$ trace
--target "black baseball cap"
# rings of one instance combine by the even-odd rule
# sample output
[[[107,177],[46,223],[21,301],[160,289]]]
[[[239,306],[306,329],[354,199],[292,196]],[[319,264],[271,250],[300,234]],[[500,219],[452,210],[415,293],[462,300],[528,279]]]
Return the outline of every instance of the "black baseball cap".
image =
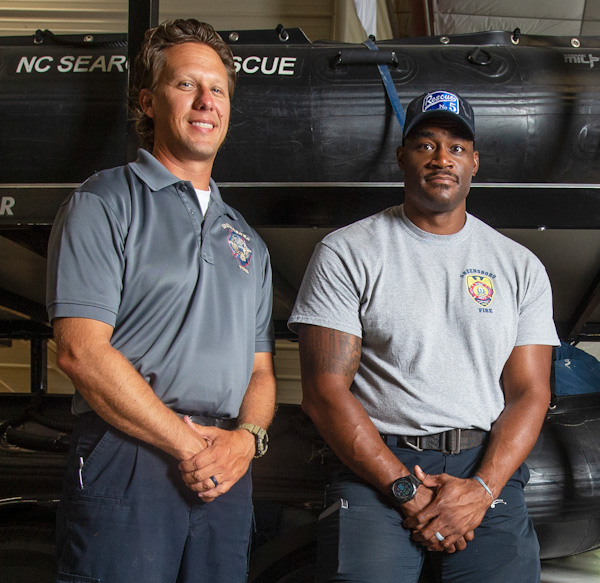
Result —
[[[403,133],[403,141],[416,125],[425,120],[433,118],[443,118],[450,119],[459,123],[466,129],[473,140],[475,136],[474,114],[471,105],[457,93],[443,90],[438,90],[425,93],[414,99],[409,105],[406,111],[405,123]]]

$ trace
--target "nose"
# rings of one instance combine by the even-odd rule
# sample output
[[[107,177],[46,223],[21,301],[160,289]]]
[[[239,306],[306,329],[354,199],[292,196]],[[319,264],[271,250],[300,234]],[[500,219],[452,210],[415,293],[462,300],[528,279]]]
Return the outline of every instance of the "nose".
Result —
[[[449,152],[444,148],[436,148],[432,155],[430,160],[430,164],[436,167],[442,168],[453,167],[454,163],[453,159]]]
[[[214,97],[211,90],[206,87],[198,87],[197,94],[194,103],[194,107],[197,109],[205,109],[212,110],[214,106]]]

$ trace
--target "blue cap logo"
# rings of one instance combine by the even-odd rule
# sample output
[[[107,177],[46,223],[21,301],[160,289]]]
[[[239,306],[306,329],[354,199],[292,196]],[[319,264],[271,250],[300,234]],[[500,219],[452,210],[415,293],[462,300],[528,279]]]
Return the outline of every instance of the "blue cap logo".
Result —
[[[428,94],[423,98],[422,111],[425,112],[439,110],[448,111],[458,115],[460,110],[458,97],[452,93],[441,91],[437,91]]]

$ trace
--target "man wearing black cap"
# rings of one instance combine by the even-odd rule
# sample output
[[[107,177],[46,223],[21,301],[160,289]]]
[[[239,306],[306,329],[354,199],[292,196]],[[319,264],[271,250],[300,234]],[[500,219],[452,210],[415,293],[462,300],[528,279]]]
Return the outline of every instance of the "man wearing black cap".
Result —
[[[466,198],[480,162],[474,147],[475,124],[471,105],[451,91],[429,91],[408,106],[402,146],[396,154],[405,179],[405,202],[328,235],[317,247],[308,268],[289,325],[299,333],[304,398],[303,406],[339,460],[333,469],[327,492],[328,507],[319,520],[318,581],[417,582],[426,550],[440,551],[442,581],[466,583],[517,581],[531,583],[539,581],[539,547],[524,501],[523,488],[530,476],[524,462],[538,436],[549,401],[550,346],[559,343],[552,318],[551,289],[544,268],[535,256],[466,212]]]

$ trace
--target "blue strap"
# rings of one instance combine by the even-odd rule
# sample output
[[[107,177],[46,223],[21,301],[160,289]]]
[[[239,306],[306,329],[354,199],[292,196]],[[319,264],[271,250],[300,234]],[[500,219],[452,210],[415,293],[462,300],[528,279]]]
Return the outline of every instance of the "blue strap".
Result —
[[[401,128],[403,130],[405,122],[405,115],[397,92],[387,65],[383,64],[377,64],[378,68],[391,105]],[[371,37],[362,43],[370,50],[376,51],[379,50]]]

